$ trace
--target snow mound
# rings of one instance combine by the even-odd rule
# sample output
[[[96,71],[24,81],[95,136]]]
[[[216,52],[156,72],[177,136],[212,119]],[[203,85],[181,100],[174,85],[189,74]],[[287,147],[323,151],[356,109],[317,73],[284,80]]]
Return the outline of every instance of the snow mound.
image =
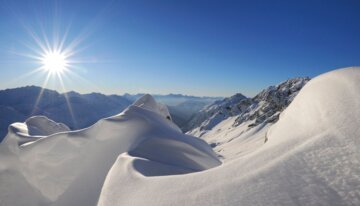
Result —
[[[230,206],[243,205],[360,205],[360,169],[359,131],[360,119],[360,68],[349,68],[331,72],[320,76],[310,81],[300,92],[288,108],[284,110],[278,122],[274,124],[270,124],[263,128],[259,125],[252,128],[250,132],[243,134],[236,133],[236,129],[242,129],[245,125],[237,126],[231,134],[234,138],[237,134],[241,138],[227,139],[226,135],[221,137],[230,143],[225,145],[220,149],[230,151],[235,157],[227,157],[222,165],[213,169],[187,175],[173,176],[146,179],[140,178],[135,174],[129,174],[125,168],[135,167],[139,164],[146,168],[147,162],[141,159],[134,159],[132,166],[122,158],[130,159],[127,155],[120,157],[109,172],[102,191],[98,205],[102,206],[111,205],[152,205],[156,206],[175,205],[207,205],[211,206],[220,205]],[[234,121],[237,117],[230,117],[216,126],[215,130],[220,130],[221,126],[226,127]],[[269,140],[264,143],[266,135]],[[270,131],[265,134],[271,125]]]
[[[70,131],[69,127],[62,123],[57,123],[54,121],[44,116],[36,116],[30,118],[26,120],[24,124],[27,126],[27,134],[30,136],[48,136],[57,133],[68,131]]]
[[[52,135],[58,133],[71,131],[66,125],[62,123],[58,123],[44,116],[35,116],[28,119],[23,123],[14,123],[9,126],[8,130],[8,134],[3,141],[8,144],[15,144],[14,147],[20,146],[26,143],[32,142],[37,140],[40,138]]]
[[[121,165],[121,169],[128,175],[133,175],[140,179],[155,176],[159,178],[167,176],[192,173],[206,170],[220,165],[221,163],[207,143],[202,140],[183,134],[177,126],[169,120],[169,114],[166,107],[160,105],[149,95],[145,95],[120,114],[106,119],[102,119],[94,125],[86,129],[77,131],[57,133],[49,136],[31,136],[50,134],[67,128],[63,125],[55,123],[43,117],[35,117],[28,120],[25,124],[17,123],[12,126],[5,141],[0,144],[0,206],[4,203],[11,203],[11,205],[60,205],[96,205],[106,177],[113,165]],[[31,144],[14,144],[9,140],[22,138],[25,136],[29,139],[37,139]]]
[[[314,183],[319,184],[319,188],[325,193],[322,201],[328,200],[328,205],[360,205],[360,152],[359,148],[360,142],[360,74],[360,67],[351,67],[330,72],[319,76],[308,83],[301,91],[290,106],[283,112],[278,123],[273,126],[268,133],[269,146],[287,151],[292,148],[295,155],[291,158],[295,161],[287,161],[289,167],[291,163],[295,169],[302,167],[299,172],[303,172],[303,178],[309,178]],[[297,161],[298,166],[294,165]]]
[[[278,141],[285,139],[301,137],[311,137],[320,134],[336,134],[344,138],[352,138],[354,142],[360,134],[360,86],[359,82],[360,78],[360,67],[354,67],[338,70],[324,74],[309,82],[303,89],[294,101],[283,114],[278,124],[275,125],[269,134],[269,138]],[[288,134],[291,130],[291,135]]]

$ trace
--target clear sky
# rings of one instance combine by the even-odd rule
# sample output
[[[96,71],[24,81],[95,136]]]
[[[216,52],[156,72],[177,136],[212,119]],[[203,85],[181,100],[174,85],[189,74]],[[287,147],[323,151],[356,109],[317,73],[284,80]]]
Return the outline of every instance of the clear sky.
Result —
[[[71,72],[65,72],[62,76],[66,90],[74,90],[84,93],[92,91],[106,93],[154,93],[158,94],[175,93],[216,96],[228,96],[238,92],[251,96],[270,85],[275,84],[292,77],[305,76],[313,77],[317,75],[336,68],[360,65],[360,1],[354,0],[269,1],[243,0],[234,1],[226,0],[125,0],[112,1],[102,0],[68,0],[64,1],[36,0],[0,0],[0,89],[30,85],[43,85],[46,75],[45,70],[27,74],[41,66],[41,62],[29,57],[39,55],[39,43],[35,41],[36,37],[44,44],[47,38],[50,46],[54,44],[57,34],[61,40],[67,34],[63,46],[76,45],[71,49],[75,52],[71,57]],[[46,86],[61,90],[59,80],[52,76]]]

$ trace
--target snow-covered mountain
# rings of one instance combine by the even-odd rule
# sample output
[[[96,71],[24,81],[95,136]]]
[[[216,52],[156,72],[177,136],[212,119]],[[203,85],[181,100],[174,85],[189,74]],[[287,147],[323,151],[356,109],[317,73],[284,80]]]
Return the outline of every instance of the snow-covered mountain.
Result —
[[[210,129],[221,121],[225,119],[230,116],[234,116],[240,112],[241,108],[237,107],[237,105],[240,101],[248,99],[243,95],[239,93],[231,97],[220,100],[217,101],[212,104],[205,107],[192,117],[186,126],[186,131],[188,131],[192,129],[197,127],[201,127],[200,131],[201,130],[206,130]]]
[[[231,117],[237,117],[233,122],[232,127],[236,127],[245,122],[249,122],[249,127],[253,127],[264,122],[269,123],[277,121],[280,113],[289,105],[301,89],[310,79],[308,78],[293,78],[295,79],[290,79],[275,86],[271,86],[261,92],[253,98],[248,98],[241,94],[237,94],[229,98],[219,101],[217,101],[201,110],[199,113],[192,117],[187,126],[188,133],[197,136],[201,136],[223,121]]]
[[[36,117],[31,121],[11,125],[8,135],[0,145],[0,205],[59,205],[87,205],[110,206],[118,205],[145,206],[220,205],[228,206],[247,205],[360,205],[360,152],[359,148],[360,102],[360,66],[338,70],[321,75],[309,81],[296,96],[296,93],[308,80],[291,80],[257,96],[258,101],[253,108],[262,108],[254,118],[242,122],[239,118],[246,110],[236,107],[224,108],[232,115],[231,110],[235,114],[221,121],[198,138],[184,134],[171,120],[171,116],[165,106],[157,103],[151,95],[145,95],[120,114],[99,121],[89,128],[77,131],[68,132],[65,127],[43,117]],[[276,116],[278,111],[282,111],[278,121],[266,121]],[[250,99],[237,95],[241,102]],[[60,133],[53,134],[53,128],[59,128]],[[267,111],[283,107],[274,113]],[[265,115],[264,121],[255,121]],[[209,144],[213,145],[215,154]],[[42,134],[35,137],[31,134]],[[46,125],[52,125],[49,130]]]
[[[61,94],[55,91],[33,86],[0,91],[0,140],[4,137],[7,131],[7,127],[12,123],[18,121],[22,122],[34,115],[40,115],[45,116],[57,122],[63,123],[67,125],[72,129],[76,129],[88,127],[100,119],[119,113],[132,103],[130,100],[120,96],[108,96],[96,93],[86,94],[83,95],[75,92],[68,93],[68,101],[66,98],[65,94]],[[71,105],[71,110],[69,109],[69,105]],[[39,97],[41,93],[41,99]]]
[[[136,100],[134,99],[140,95],[127,94],[123,96],[115,95],[104,95],[99,93],[81,94],[74,92],[70,92],[65,94],[61,94],[55,91],[33,86],[11,89],[0,91],[0,142],[6,134],[8,126],[14,122],[23,122],[30,117],[34,115],[43,115],[57,122],[61,122],[67,125],[72,129],[80,129],[90,126],[100,119],[114,115],[119,113]],[[173,121],[181,127],[186,124],[187,120],[206,105],[211,103],[218,98],[208,97],[199,97],[169,94],[171,95],[155,95],[163,103],[170,105],[169,110],[173,117]],[[39,97],[41,93],[41,99]]]

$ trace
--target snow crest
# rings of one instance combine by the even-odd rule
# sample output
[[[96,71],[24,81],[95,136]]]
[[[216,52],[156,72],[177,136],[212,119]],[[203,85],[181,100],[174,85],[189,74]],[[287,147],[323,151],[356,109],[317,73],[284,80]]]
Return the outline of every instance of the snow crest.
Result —
[[[62,124],[58,124],[44,117],[34,117],[23,123],[13,124],[7,137],[0,145],[0,178],[1,182],[0,189],[0,205],[95,205],[98,199],[106,177],[112,167],[119,164],[128,175],[133,175],[138,178],[155,177],[160,177],[172,175],[186,174],[208,170],[221,164],[214,152],[204,141],[181,133],[179,128],[173,123],[166,107],[157,103],[150,95],[145,95],[120,114],[100,121],[87,129],[68,132],[68,128]],[[31,144],[13,144],[10,139],[27,138],[33,140]],[[61,131],[61,133],[52,133]]]
[[[154,98],[149,94],[146,94],[133,103],[133,106],[141,107],[142,108],[155,112],[171,121],[171,117],[167,107],[165,104],[160,103],[156,102]]]
[[[237,117],[230,117],[222,121],[212,129],[205,139],[216,139],[224,144],[215,147],[219,153],[226,154],[223,164],[219,167],[198,173],[192,173],[188,175],[170,176],[163,178],[138,179],[136,174],[127,175],[123,165],[128,163],[122,159],[128,157],[127,155],[120,157],[111,170],[104,185],[98,205],[102,206],[111,205],[162,205],[207,205],[211,206],[220,205],[230,206],[241,205],[352,205],[360,205],[360,179],[359,175],[360,161],[359,138],[360,92],[360,67],[334,71],[320,76],[312,80],[296,95],[303,84],[284,83],[294,86],[293,101],[282,113],[278,122],[248,127],[248,122],[243,123],[236,127],[229,128],[235,121]],[[281,89],[261,96],[271,101],[291,92]],[[275,101],[279,105],[286,105],[286,101]],[[142,164],[146,166],[146,161],[138,159]],[[268,136],[268,141],[264,144],[264,138]],[[127,187],[119,187],[119,183]],[[289,100],[292,100],[291,94]]]
[[[17,150],[19,146],[36,141],[44,137],[52,135],[58,133],[71,131],[66,125],[62,123],[58,123],[44,116],[35,116],[28,119],[23,123],[14,123],[10,125],[8,129],[8,133],[4,140],[3,139],[4,144],[8,144],[8,145],[13,151]]]

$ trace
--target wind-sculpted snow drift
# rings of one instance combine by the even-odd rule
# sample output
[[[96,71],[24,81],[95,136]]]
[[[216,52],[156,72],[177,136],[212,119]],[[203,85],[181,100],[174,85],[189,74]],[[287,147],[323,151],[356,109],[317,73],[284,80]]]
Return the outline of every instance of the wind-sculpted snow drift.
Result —
[[[22,123],[16,123],[10,126],[9,133],[1,145],[0,168],[0,205],[95,205],[97,201],[106,176],[116,159],[121,159],[124,164],[124,169],[128,175],[151,176],[159,176],[191,173],[206,170],[221,164],[209,146],[202,140],[182,134],[179,128],[169,120],[170,116],[166,107],[159,104],[149,95],[145,95],[122,113],[116,116],[101,120],[92,127],[80,131],[60,133],[45,137],[31,136],[30,132],[26,133],[19,130],[26,125],[30,128],[29,124],[18,126]],[[23,142],[25,137],[34,142],[26,144],[18,144],[20,138]],[[45,134],[44,129],[36,129],[36,133]],[[36,126],[40,128],[40,124],[31,124]]]
[[[223,144],[222,150],[229,151],[221,165],[212,150],[201,140],[180,133],[178,128],[169,120],[166,108],[160,106],[149,96],[145,96],[121,114],[101,121],[86,130],[55,134],[21,146],[9,151],[9,142],[3,142],[0,146],[0,205],[97,205],[101,206],[128,205],[134,206],[201,205],[213,206],[218,205],[232,206],[247,205],[360,205],[360,152],[359,148],[360,124],[360,68],[347,68],[322,75],[308,82],[289,106],[281,114],[278,122],[252,127],[249,131],[239,135],[238,141],[232,141],[228,144]],[[264,144],[265,132],[268,140]],[[219,123],[216,128],[220,127],[224,123]],[[242,129],[241,125],[233,129]],[[218,139],[227,137],[212,137]]]
[[[67,132],[71,130],[65,125],[61,123],[57,123],[51,120],[44,116],[35,116],[28,119],[23,123],[16,123],[12,124],[9,128],[9,132],[7,136],[4,141],[4,143],[10,145],[14,150],[23,144],[33,142],[47,136],[58,133],[63,132]]]

